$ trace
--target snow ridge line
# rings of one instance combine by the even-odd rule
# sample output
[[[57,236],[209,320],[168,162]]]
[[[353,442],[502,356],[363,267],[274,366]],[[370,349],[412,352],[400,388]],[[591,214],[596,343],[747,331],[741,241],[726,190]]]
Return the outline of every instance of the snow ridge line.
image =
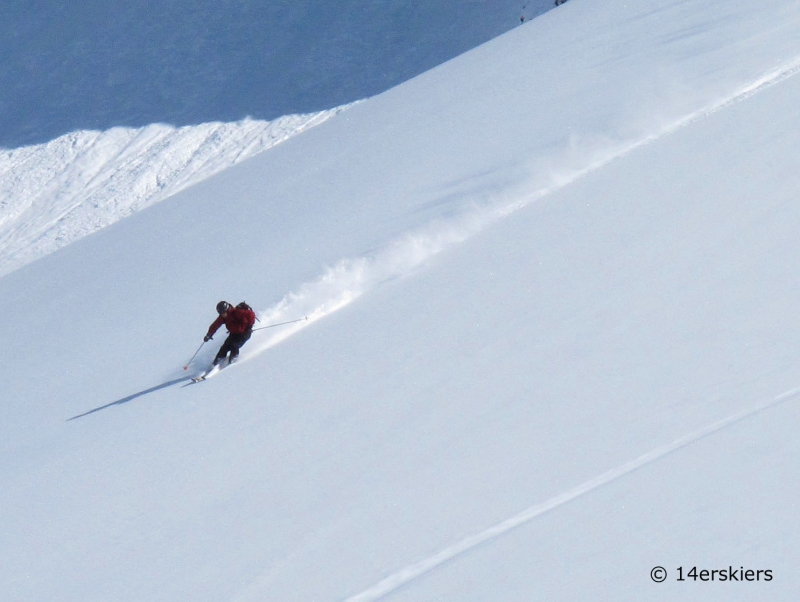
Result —
[[[749,98],[762,91],[795,75],[800,72],[800,56],[797,56],[778,67],[739,89],[730,96],[709,105],[676,121],[671,125],[666,127],[659,132],[641,141],[634,148],[645,144],[676,131],[691,124],[720,110]]]
[[[767,73],[720,100],[711,103],[672,122],[656,131],[637,140],[602,149],[596,153],[597,157],[584,167],[565,175],[553,174],[554,186],[540,190],[537,194],[521,203],[504,208],[501,213],[505,215],[522,208],[531,202],[588,174],[626,156],[632,152],[688,126],[723,109],[743,101],[772,86],[800,73],[800,56],[796,56],[779,67]]]
[[[468,199],[460,213],[449,219],[436,219],[389,242],[386,247],[369,256],[342,259],[335,266],[327,268],[317,280],[302,284],[297,292],[291,292],[271,308],[259,313],[259,318],[265,323],[279,322],[307,315],[308,320],[280,330],[250,347],[250,353],[241,355],[244,361],[274,346],[319,319],[347,305],[369,290],[384,282],[408,275],[432,257],[450,246],[464,241],[501,219],[654,141],[671,134],[726,107],[749,98],[759,92],[800,72],[800,55],[793,59],[719,100],[675,120],[653,133],[631,141],[608,145],[602,148],[587,149],[577,158],[564,158],[566,168],[547,173],[548,183],[526,181],[513,183],[496,183],[495,189],[500,191],[492,198]]]
[[[371,602],[379,599],[475,548],[523,525],[535,518],[658,460],[671,453],[692,444],[725,428],[775,406],[800,394],[800,387],[795,387],[753,407],[738,412],[644,454],[635,459],[608,471],[542,503],[534,505],[511,517],[483,531],[467,537],[431,556],[393,573],[368,589],[345,600],[345,602]]]

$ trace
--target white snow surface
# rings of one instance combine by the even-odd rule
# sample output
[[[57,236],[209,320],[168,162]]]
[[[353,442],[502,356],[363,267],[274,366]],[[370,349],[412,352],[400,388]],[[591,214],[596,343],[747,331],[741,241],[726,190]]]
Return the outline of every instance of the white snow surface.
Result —
[[[572,0],[543,16],[88,237],[0,278],[0,380],[3,384],[0,427],[0,587],[6,600],[514,600],[794,600],[800,590],[797,521],[800,322],[799,173],[800,4],[788,1]],[[308,321],[254,333],[239,362],[205,383],[184,385],[209,362],[222,337],[203,347],[188,371],[181,369],[199,344],[220,297],[256,306],[263,325],[309,316]],[[749,570],[760,580],[720,581],[722,574]],[[706,572],[707,581],[678,580],[679,568]],[[665,583],[650,579],[654,566],[667,569]]]

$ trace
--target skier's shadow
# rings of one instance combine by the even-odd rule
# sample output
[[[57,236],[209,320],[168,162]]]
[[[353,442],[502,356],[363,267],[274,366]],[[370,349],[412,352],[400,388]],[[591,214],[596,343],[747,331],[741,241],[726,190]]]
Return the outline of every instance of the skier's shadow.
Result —
[[[188,375],[183,377],[165,382],[153,387],[133,394],[115,401],[93,409],[68,419],[68,421],[83,417],[115,405],[121,405],[142,396],[159,390],[191,379]]]

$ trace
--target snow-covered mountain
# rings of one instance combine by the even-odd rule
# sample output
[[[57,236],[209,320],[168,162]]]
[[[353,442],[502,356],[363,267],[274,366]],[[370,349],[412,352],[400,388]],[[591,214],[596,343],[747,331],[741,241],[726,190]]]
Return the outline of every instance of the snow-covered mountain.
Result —
[[[0,424],[0,588],[8,600],[791,600],[799,589],[794,511],[800,448],[793,433],[800,393],[798,297],[798,123],[800,5],[782,0],[573,1],[133,215],[0,278],[2,417]],[[239,363],[198,385],[187,380],[208,363],[222,337],[204,346],[188,371],[180,369],[199,345],[220,298],[256,306],[263,325],[308,316],[308,321],[254,333]]]
[[[89,7],[84,3],[12,3],[3,9],[0,38],[0,145],[9,148],[0,154],[0,276],[175,193],[185,187],[308,129],[351,103],[384,90],[493,37],[552,7],[549,0],[533,0],[520,6],[510,1],[455,2],[447,0],[423,3],[352,0],[332,4],[315,0],[264,3],[250,0],[157,4],[137,1],[105,2]]]

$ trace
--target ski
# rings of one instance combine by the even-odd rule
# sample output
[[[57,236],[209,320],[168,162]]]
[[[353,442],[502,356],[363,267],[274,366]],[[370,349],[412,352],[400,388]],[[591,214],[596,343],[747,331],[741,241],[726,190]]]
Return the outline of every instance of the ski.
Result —
[[[204,381],[212,377],[229,364],[228,360],[224,359],[217,364],[213,366],[199,375],[190,379],[195,383]]]

